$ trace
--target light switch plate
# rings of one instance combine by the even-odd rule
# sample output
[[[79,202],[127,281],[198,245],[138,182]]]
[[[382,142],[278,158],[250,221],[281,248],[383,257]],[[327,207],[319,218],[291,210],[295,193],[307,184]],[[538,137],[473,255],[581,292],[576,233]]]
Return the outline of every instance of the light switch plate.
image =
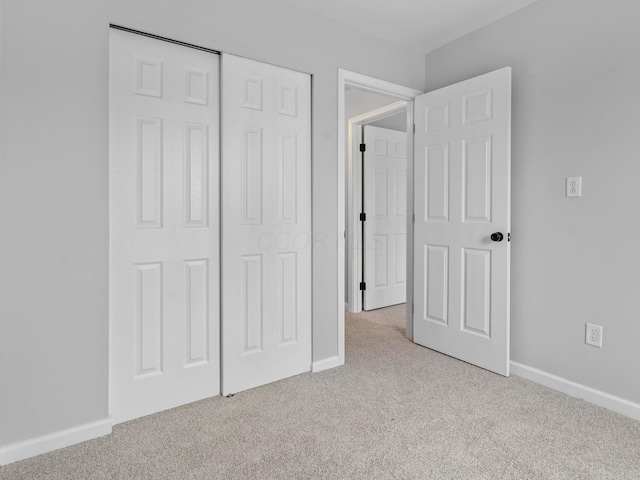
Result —
[[[578,176],[579,177],[566,177],[566,197],[582,197],[582,177]]]

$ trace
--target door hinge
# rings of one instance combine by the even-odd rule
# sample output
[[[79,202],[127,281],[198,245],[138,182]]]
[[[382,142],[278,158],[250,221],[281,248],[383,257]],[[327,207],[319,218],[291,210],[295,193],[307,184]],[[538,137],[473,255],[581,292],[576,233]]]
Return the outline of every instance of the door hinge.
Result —
[[[361,222],[367,221],[366,220],[366,213],[362,212],[364,213],[360,213],[360,217],[359,217]]]
[[[412,304],[412,314],[415,313],[415,306],[416,305]]]
[[[413,213],[412,218],[413,223],[415,224],[415,213]]]
[[[362,143],[360,145],[360,152],[365,152],[366,150],[366,144]]]
[[[364,282],[360,282],[360,289],[361,291],[365,291],[366,289],[366,283]]]
[[[507,236],[507,241],[510,242],[511,240],[511,233],[508,233]]]
[[[414,135],[416,131],[416,127],[414,123],[413,125],[413,131]]]

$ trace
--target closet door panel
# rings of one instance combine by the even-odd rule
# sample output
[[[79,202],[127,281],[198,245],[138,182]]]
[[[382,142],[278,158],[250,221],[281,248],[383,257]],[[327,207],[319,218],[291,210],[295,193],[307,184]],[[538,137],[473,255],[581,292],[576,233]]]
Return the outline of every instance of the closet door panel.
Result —
[[[311,83],[309,75],[229,55],[222,55],[223,96],[222,229],[222,272],[223,374],[222,391],[224,395],[238,392],[310,370],[311,360],[311,106]]]
[[[117,423],[219,394],[220,389],[219,288],[219,56],[123,31],[112,29],[110,33],[110,343],[110,413]]]

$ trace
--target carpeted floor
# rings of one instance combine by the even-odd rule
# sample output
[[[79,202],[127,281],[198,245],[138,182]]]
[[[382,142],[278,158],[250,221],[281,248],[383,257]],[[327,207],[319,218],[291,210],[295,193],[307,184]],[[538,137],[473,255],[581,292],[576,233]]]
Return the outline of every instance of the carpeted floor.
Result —
[[[346,366],[319,373],[305,374],[241,393],[229,399],[216,397],[115,426],[112,435],[0,468],[0,479],[455,479],[640,479],[640,423],[514,376],[504,378],[416,345],[404,338],[404,305],[363,314],[346,316]]]

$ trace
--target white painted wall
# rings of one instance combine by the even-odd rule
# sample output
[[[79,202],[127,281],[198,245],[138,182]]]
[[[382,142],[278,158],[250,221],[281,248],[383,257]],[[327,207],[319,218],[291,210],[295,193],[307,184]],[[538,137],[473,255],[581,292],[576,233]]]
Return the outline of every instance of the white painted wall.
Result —
[[[0,226],[0,293],[0,447],[107,417],[108,277],[108,149],[108,26],[109,22],[313,74],[313,225],[317,240],[314,245],[313,334],[313,359],[317,361],[337,356],[337,254],[343,243],[337,239],[337,179],[337,71],[338,67],[418,89],[424,82],[424,58],[413,50],[408,52],[356,32],[318,16],[312,16],[278,0],[180,0],[28,0],[2,0],[3,14],[0,26],[2,51],[0,74],[2,116],[0,120]]]
[[[508,65],[513,68],[512,199],[512,360],[632,402],[640,403],[640,384],[638,377],[640,330],[640,249],[640,224],[638,218],[640,166],[637,137],[640,130],[640,65],[638,59],[640,3],[634,0],[542,0],[521,11],[426,55],[426,86],[428,91]],[[603,349],[585,346],[585,321],[604,325]],[[583,199],[567,199],[564,195],[565,176],[583,176]]]

